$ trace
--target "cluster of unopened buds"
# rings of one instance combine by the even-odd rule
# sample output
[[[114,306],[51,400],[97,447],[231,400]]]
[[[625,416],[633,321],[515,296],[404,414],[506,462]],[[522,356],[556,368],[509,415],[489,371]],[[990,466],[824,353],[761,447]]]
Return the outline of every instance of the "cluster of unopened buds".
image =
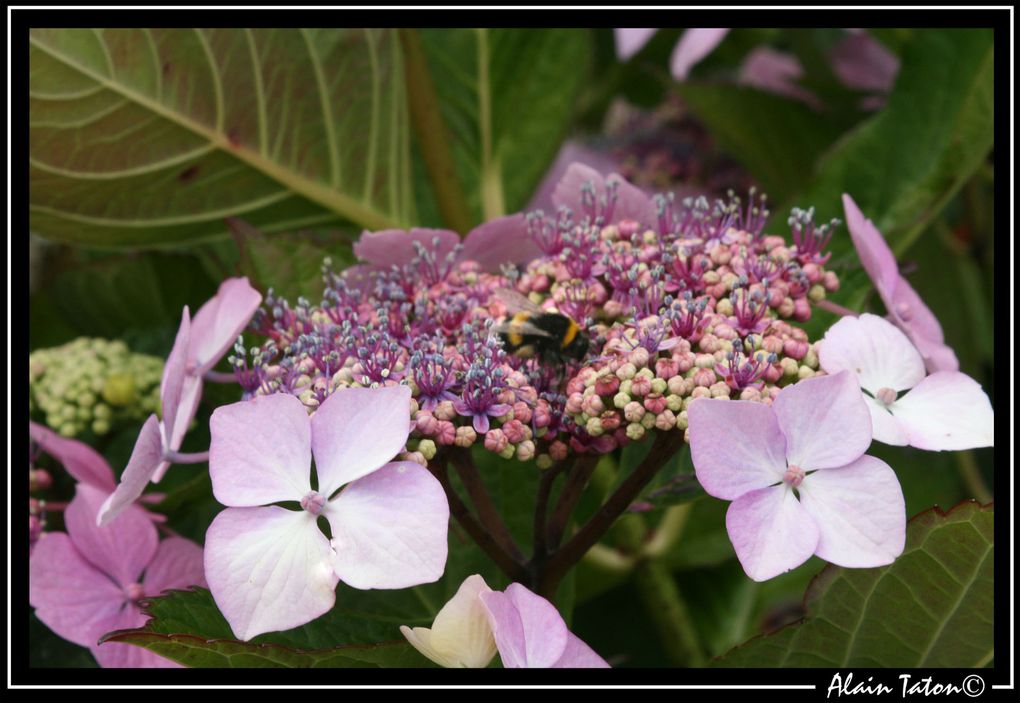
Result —
[[[822,252],[834,225],[815,226],[810,210],[792,216],[793,243],[761,232],[768,213],[764,197],[731,198],[711,204],[705,199],[650,198],[623,181],[610,180],[578,170],[572,200],[565,195],[555,216],[538,212],[506,219],[483,235],[516,236],[519,250],[504,258],[528,263],[519,268],[467,258],[472,236],[462,245],[453,233],[437,230],[366,233],[355,250],[367,263],[337,275],[328,260],[323,267],[326,290],[319,306],[300,298],[295,306],[270,293],[252,326],[269,341],[247,353],[240,340],[230,360],[247,397],[283,392],[298,396],[311,412],[338,388],[408,384],[413,393],[412,432],[404,458],[425,464],[444,446],[468,447],[478,444],[499,455],[548,467],[572,451],[604,453],[643,437],[650,430],[686,429],[686,406],[697,397],[728,397],[769,402],[784,384],[816,374],[819,359],[804,331],[786,322],[808,320],[812,304],[838,288],[837,276],[823,267],[829,257]],[[581,360],[540,353],[524,359],[497,334],[493,321],[516,314],[503,290],[528,298],[535,311],[569,316],[591,340],[589,353]]]
[[[88,430],[99,436],[106,434],[118,426],[136,422],[159,408],[159,387],[164,361],[157,357],[132,352],[123,341],[83,337],[58,347],[36,350],[29,357],[30,383],[30,412],[41,416],[47,424],[66,437],[79,436]]]

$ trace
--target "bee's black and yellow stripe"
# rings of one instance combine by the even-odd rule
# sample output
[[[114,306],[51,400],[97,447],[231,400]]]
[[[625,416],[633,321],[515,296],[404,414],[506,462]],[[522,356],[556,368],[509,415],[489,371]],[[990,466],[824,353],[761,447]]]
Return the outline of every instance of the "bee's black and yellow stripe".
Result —
[[[579,358],[587,348],[587,342],[579,338],[581,331],[577,323],[567,316],[556,313],[533,314],[529,312],[519,312],[512,317],[501,336],[505,347],[509,352],[523,358],[529,358],[537,354],[549,358],[561,358],[565,356],[572,358]]]

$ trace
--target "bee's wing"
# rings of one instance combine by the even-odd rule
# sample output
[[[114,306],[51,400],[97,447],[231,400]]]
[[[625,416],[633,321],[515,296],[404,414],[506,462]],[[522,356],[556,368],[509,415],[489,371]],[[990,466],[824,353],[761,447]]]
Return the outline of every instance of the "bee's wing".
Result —
[[[494,291],[494,296],[504,304],[510,316],[518,312],[527,312],[538,315],[546,312],[527,297],[511,289],[505,288],[499,288]]]
[[[514,321],[512,319],[494,326],[492,329],[492,334],[509,334],[530,335],[550,338],[554,336],[547,331],[542,329],[527,321]]]

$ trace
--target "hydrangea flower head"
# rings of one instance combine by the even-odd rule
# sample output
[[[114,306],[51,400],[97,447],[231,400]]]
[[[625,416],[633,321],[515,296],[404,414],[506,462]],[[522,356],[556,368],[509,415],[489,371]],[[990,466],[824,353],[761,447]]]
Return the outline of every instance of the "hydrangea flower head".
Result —
[[[160,594],[164,590],[205,584],[202,566],[202,549],[191,541],[175,536],[159,542],[156,529],[146,512],[137,506],[130,506],[109,526],[97,527],[96,516],[106,494],[93,486],[79,482],[74,498],[65,511],[66,533],[49,533],[38,542],[29,565],[29,599],[39,619],[63,638],[90,649],[102,667],[174,667],[178,665],[141,647],[113,642],[99,645],[98,638],[114,630],[140,627],[148,620],[138,605],[139,599]]]
[[[888,312],[890,320],[904,332],[921,354],[928,371],[958,371],[959,363],[953,350],[944,343],[943,331],[936,317],[906,280],[901,275],[893,252],[871,220],[867,219],[850,196],[844,193],[843,200],[848,228],[863,266],[871,279]]]
[[[274,394],[217,408],[211,419],[210,473],[215,497],[228,507],[214,519],[206,534],[206,572],[213,597],[236,635],[245,641],[264,632],[289,629],[304,624],[333,608],[338,579],[356,588],[403,588],[437,580],[446,566],[449,509],[442,486],[426,469],[412,462],[388,462],[404,447],[409,431],[410,390],[404,385],[379,388],[347,388],[328,397],[310,419],[306,408],[294,395]],[[328,520],[333,539],[327,538],[317,525],[320,516]],[[314,454],[316,483],[312,486],[309,462]],[[298,510],[269,504],[289,501]]]
[[[732,502],[726,516],[727,531],[746,574],[756,581],[767,580],[799,565],[813,555],[845,567],[871,567],[889,564],[904,550],[906,520],[904,499],[896,475],[886,463],[864,454],[871,442],[871,418],[852,373],[845,372],[805,380],[782,389],[770,407],[757,402],[698,399],[692,402],[688,412],[692,458],[698,480],[710,495]]]
[[[993,445],[994,414],[989,399],[976,381],[959,371],[938,371],[926,376],[923,357],[902,331],[884,318],[866,313],[858,317],[845,317],[830,328],[820,344],[819,361],[826,373],[851,372],[856,376],[871,415],[874,439],[887,444],[908,445],[927,450],[960,450]]]

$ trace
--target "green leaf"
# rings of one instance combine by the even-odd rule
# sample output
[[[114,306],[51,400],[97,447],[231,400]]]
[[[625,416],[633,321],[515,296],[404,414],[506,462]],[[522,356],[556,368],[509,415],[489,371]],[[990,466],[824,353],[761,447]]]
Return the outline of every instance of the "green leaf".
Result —
[[[32,231],[51,239],[106,246],[145,246],[212,239],[225,235],[224,217],[241,215],[264,231],[335,226],[346,221],[376,229],[411,222],[412,198],[409,141],[400,48],[393,30],[317,29],[33,29],[30,34],[30,220]]]
[[[993,508],[968,501],[945,513],[935,508],[910,520],[904,553],[890,566],[874,569],[849,569],[828,565],[812,583],[805,597],[806,618],[771,635],[755,638],[712,663],[719,667],[983,667],[993,658]]]
[[[872,219],[897,253],[902,253],[930,222],[985,159],[993,144],[993,35],[989,29],[934,29],[914,31],[903,53],[901,71],[885,108],[842,138],[817,166],[818,179],[797,196],[797,204],[816,206],[823,220],[842,215],[840,196],[844,192],[850,193],[865,214]],[[837,258],[852,249],[848,236],[836,236],[831,247]],[[787,209],[776,216],[775,222],[786,222]]]
[[[706,84],[687,82],[676,87],[686,105],[700,118],[721,148],[742,164],[760,184],[773,202],[782,202],[809,183],[818,157],[852,123],[853,113],[821,114],[801,103],[752,88],[725,84]]]
[[[361,591],[341,586],[338,590],[338,606],[325,615],[301,627],[286,632],[268,633],[246,642],[236,640],[208,590],[171,591],[146,603],[145,611],[152,617],[143,628],[110,633],[102,640],[136,644],[187,666],[200,667],[341,667],[376,666],[399,667],[428,666],[428,662],[399,636],[399,624],[417,625],[431,623],[431,617],[413,589],[385,592]]]
[[[192,311],[215,293],[215,286],[191,256],[159,253],[134,254],[87,260],[78,252],[73,252],[69,270],[56,276],[51,283],[53,299],[62,316],[81,334],[110,338],[124,338],[135,352],[165,354],[171,345],[184,305],[192,304]]]
[[[457,173],[477,222],[521,209],[527,202],[558,149],[572,117],[575,99],[584,83],[592,49],[589,31],[578,29],[425,29],[420,32],[441,108],[442,117],[450,137]]]
[[[249,276],[255,286],[266,292],[271,287],[276,295],[284,297],[292,303],[301,295],[314,303],[322,299],[323,289],[322,268],[325,257],[332,258],[334,270],[339,271],[354,262],[349,248],[355,237],[352,233],[336,230],[328,232],[302,232],[268,236],[243,222],[231,219],[228,224],[240,250],[239,268],[242,273]]]

